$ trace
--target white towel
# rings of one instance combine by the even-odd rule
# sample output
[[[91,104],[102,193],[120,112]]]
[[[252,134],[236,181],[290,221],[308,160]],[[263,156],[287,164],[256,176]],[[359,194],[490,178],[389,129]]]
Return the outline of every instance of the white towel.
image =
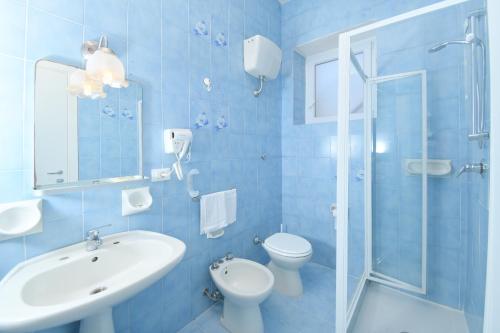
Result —
[[[231,190],[223,192],[225,193],[226,213],[227,223],[228,225],[233,223],[236,222],[237,210],[237,192],[235,188]]]
[[[207,238],[215,238],[223,235],[223,231],[222,229],[228,225],[226,205],[226,197],[225,192],[217,192],[201,196],[200,205],[200,235],[207,234]]]

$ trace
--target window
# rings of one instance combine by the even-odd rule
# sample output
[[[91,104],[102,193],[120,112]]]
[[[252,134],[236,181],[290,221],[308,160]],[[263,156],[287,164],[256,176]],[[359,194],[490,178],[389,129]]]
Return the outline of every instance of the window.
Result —
[[[336,47],[328,50],[307,55],[305,59],[305,123],[315,123],[336,121],[337,117],[337,99],[338,77],[338,49]],[[353,65],[351,71],[351,119],[362,119],[364,108],[363,102],[364,98],[364,84],[363,79]],[[374,42],[370,39],[352,45],[353,52],[358,62],[367,76],[372,76],[372,71],[374,59],[372,58],[374,53],[372,50]]]

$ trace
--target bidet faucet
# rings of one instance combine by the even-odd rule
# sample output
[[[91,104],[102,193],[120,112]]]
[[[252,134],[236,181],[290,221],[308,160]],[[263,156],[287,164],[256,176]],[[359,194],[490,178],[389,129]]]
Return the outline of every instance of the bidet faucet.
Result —
[[[98,249],[102,244],[103,242],[101,237],[100,236],[100,229],[107,227],[111,227],[113,225],[111,224],[107,224],[90,230],[87,232],[86,243],[86,250],[90,252],[90,251],[94,251]]]
[[[220,267],[219,262],[219,260],[215,260],[211,265],[211,267],[210,265],[211,270],[215,270],[219,268]]]

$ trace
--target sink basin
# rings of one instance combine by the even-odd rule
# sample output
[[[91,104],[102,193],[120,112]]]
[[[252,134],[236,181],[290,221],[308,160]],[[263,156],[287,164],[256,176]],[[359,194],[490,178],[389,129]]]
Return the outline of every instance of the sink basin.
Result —
[[[103,245],[97,250],[88,252],[85,248],[85,242],[80,243],[33,258],[14,267],[0,283],[0,332],[22,332],[42,329],[83,319],[80,326],[80,333],[94,332],[113,333],[113,327],[111,307],[136,294],[154,283],[176,266],[183,258],[186,248],[183,242],[175,238],[158,233],[143,231],[131,231],[112,235],[103,238]]]

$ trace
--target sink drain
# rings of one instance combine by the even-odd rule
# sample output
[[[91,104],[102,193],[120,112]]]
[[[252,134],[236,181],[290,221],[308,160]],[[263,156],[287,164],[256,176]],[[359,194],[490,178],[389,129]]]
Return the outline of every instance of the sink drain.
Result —
[[[99,287],[94,289],[88,294],[93,295],[94,295],[102,292],[108,289],[106,288],[108,287]]]

